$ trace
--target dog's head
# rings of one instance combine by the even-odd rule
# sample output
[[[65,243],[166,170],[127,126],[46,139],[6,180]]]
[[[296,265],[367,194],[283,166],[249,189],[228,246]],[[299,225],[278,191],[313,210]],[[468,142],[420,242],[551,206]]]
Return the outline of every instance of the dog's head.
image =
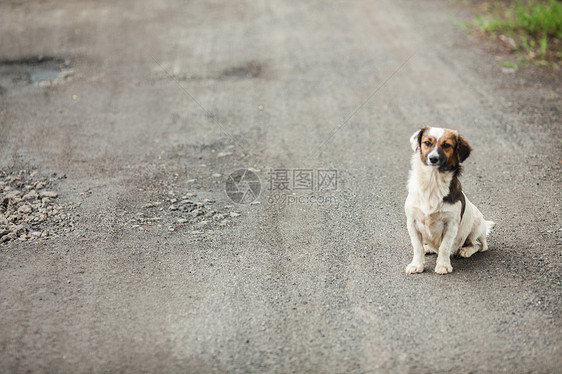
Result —
[[[422,162],[426,165],[432,167],[438,167],[442,170],[455,170],[470,154],[471,148],[468,142],[454,130],[434,127],[424,127],[412,135],[410,141],[413,151],[419,153]]]

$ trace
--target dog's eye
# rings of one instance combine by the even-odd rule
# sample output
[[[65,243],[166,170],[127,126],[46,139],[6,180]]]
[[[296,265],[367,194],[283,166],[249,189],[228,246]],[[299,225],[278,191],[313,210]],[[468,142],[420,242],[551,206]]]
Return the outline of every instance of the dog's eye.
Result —
[[[443,149],[446,149],[451,147],[451,145],[447,143],[444,143],[442,146]]]
[[[431,145],[431,142],[429,141],[425,141],[424,144],[428,147],[432,146]]]

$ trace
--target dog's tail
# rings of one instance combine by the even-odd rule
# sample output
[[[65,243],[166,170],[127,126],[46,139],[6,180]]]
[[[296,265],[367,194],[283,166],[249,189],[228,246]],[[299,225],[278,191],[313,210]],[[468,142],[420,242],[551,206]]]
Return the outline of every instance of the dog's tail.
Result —
[[[486,229],[486,236],[488,236],[492,230],[495,225],[495,222],[491,221],[485,221]]]

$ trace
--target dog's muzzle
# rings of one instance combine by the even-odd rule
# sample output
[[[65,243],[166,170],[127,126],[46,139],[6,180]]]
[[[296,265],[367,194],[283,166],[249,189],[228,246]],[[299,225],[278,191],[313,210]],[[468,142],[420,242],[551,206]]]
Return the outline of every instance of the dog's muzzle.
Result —
[[[427,154],[426,159],[426,164],[430,166],[436,166],[440,167],[441,166],[445,163],[446,159],[445,155],[443,153],[440,148],[436,147],[433,149]]]

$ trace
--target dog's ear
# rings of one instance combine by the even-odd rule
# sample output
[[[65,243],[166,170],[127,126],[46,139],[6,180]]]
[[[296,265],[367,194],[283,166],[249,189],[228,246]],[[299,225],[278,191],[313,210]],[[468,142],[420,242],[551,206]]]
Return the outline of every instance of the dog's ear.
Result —
[[[411,147],[414,152],[418,151],[421,145],[421,141],[423,136],[423,133],[429,128],[426,126],[417,131],[411,136],[410,141]]]
[[[457,149],[456,149],[459,161],[459,163],[461,163],[467,158],[468,158],[472,150],[470,144],[460,135],[458,135],[457,138]]]

